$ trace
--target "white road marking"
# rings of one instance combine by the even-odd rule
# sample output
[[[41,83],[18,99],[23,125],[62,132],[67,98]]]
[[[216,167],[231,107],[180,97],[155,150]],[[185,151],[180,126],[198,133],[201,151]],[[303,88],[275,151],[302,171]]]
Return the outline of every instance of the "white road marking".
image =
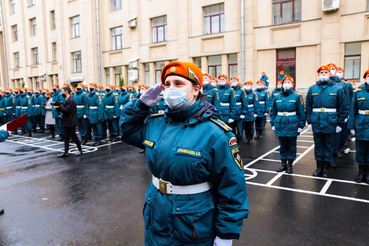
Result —
[[[333,180],[327,180],[327,181],[320,192],[320,194],[325,194],[329,188],[332,183]]]

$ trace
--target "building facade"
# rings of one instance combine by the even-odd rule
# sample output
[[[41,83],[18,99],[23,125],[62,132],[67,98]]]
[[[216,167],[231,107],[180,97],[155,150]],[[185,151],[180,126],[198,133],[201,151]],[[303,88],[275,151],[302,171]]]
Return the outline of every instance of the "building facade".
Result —
[[[112,84],[119,85],[119,78],[123,78],[126,84],[142,84],[153,85],[160,82],[160,71],[167,62],[178,60],[194,62],[205,72],[209,72],[215,77],[222,73],[254,81],[260,80],[261,72],[266,72],[273,88],[280,70],[295,78],[297,88],[307,88],[317,80],[316,68],[322,65],[333,62],[345,69],[346,78],[358,82],[363,82],[360,75],[369,67],[369,0],[312,0],[306,1],[296,0],[147,0],[1,0],[0,66],[1,88],[25,86],[32,88],[51,88],[52,84],[68,82],[75,86],[79,81],[94,82],[101,85]],[[338,4],[332,11],[325,5]]]

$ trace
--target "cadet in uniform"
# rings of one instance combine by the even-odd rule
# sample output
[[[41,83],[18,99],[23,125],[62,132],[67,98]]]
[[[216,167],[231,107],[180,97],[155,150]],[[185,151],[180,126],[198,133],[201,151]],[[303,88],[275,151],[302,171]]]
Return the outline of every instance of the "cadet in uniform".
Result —
[[[252,90],[253,83],[252,81],[248,81],[246,82],[245,82],[243,87],[245,90],[247,96],[248,108],[246,116],[243,120],[243,128],[245,132],[246,138],[245,144],[252,144],[253,142],[254,130],[254,120],[255,122],[257,116],[257,112],[259,112],[259,102],[257,94]]]
[[[264,71],[263,73],[262,71],[262,77],[261,75],[260,81],[266,82],[265,83],[264,85],[267,89],[269,87],[269,83],[270,83],[269,79]]]
[[[46,99],[42,93],[41,94],[39,89],[36,89],[35,94],[34,103],[35,101],[34,110],[34,117],[36,125],[36,126],[39,125],[41,134],[42,133],[44,133],[45,127],[45,109],[42,108],[41,105],[46,102]]]
[[[236,114],[236,99],[235,94],[233,89],[231,89],[227,83],[227,75],[223,74],[222,74],[218,76],[219,82],[218,90],[220,101],[220,107],[221,119],[228,124],[232,124],[235,120]]]
[[[256,139],[262,139],[262,134],[265,129],[266,120],[266,116],[269,114],[270,108],[270,99],[269,94],[265,89],[265,82],[263,81],[258,81],[257,84],[256,94],[258,95],[259,103],[260,107],[259,108],[260,111],[257,113],[257,117],[255,123],[255,127],[257,134],[255,138]]]
[[[282,71],[281,69],[280,74],[278,78],[278,81],[283,81],[283,80],[286,76],[283,70]]]
[[[120,108],[119,106],[120,111],[120,115],[121,117],[121,113],[125,104],[126,104],[131,100],[134,98],[133,94],[128,91],[127,92],[127,87],[123,85],[121,91],[118,101]]]
[[[4,98],[5,107],[6,119],[5,117],[6,123],[11,121],[14,119],[15,111],[15,98],[12,92],[12,90],[11,88],[7,88],[5,92],[6,92],[5,99]]]
[[[359,166],[359,174],[355,180],[358,183],[365,182],[369,185],[369,69],[364,74],[365,83],[356,90],[354,92],[353,98],[350,111],[350,115],[347,128],[351,129],[351,133],[356,136],[355,147],[356,145],[356,161]]]
[[[20,93],[21,89],[20,88],[16,88],[15,91],[15,118],[20,117],[21,115],[20,98],[21,94]],[[15,134],[18,134],[17,130],[19,129],[15,130]]]
[[[77,89],[74,96],[73,97],[76,103],[77,108],[78,126],[78,130],[81,137],[81,144],[84,145],[88,142],[87,136],[88,122],[87,118],[88,112],[88,101],[87,94],[83,89],[83,84],[79,83],[77,86]]]
[[[218,110],[220,109],[219,93],[218,92],[217,88],[212,86],[211,83],[211,75],[207,73],[204,73],[203,76],[203,94],[206,95],[206,96],[205,100],[209,102]]]
[[[231,86],[235,93],[236,99],[235,116],[235,120],[230,126],[232,129],[232,131],[236,136],[238,142],[242,141],[243,133],[243,120],[244,120],[247,113],[248,107],[247,97],[246,93],[243,88],[239,85],[239,78],[237,77],[232,77],[231,80]]]
[[[319,77],[319,81],[314,85],[309,88],[306,100],[306,119],[308,122],[308,129],[313,131],[315,147],[314,149],[316,162],[317,162],[317,168],[313,175],[316,176],[322,176],[326,178],[329,176],[329,166],[333,159],[333,153],[336,133],[342,131],[342,125],[345,119],[345,98],[343,89],[339,86],[334,84],[330,77],[331,77],[330,68],[327,66],[322,66],[317,70]]]
[[[6,117],[5,98],[5,93],[4,91],[0,91],[0,125],[6,124],[6,120],[7,116]]]
[[[106,93],[103,100],[103,103],[105,107],[104,110],[104,117],[106,120],[108,124],[109,134],[110,140],[111,142],[115,142],[118,134],[119,112],[118,94],[111,91],[111,85],[107,85],[106,88]]]
[[[295,159],[296,159],[297,145],[297,137],[305,126],[305,117],[303,101],[303,97],[298,93],[293,91],[293,78],[287,76],[282,80],[283,86],[282,92],[276,95],[272,104],[270,116],[270,121],[272,128],[275,132],[276,136],[279,138],[281,166],[276,171],[278,172],[285,171],[290,175],[293,171],[292,166]]]
[[[28,95],[27,90],[26,88],[22,88],[21,92],[20,103],[21,110],[20,115],[28,114],[27,115],[27,124],[21,127],[22,133],[23,134],[25,134],[25,130],[29,131],[28,132],[28,136],[31,137],[32,135],[32,131],[31,133],[32,127],[32,119],[34,111],[33,102],[32,98]]]
[[[276,96],[282,92],[282,81],[277,81],[276,86],[276,88],[272,91],[270,99],[270,103],[272,104],[275,96]]]
[[[217,117],[213,110],[213,106],[206,101],[201,100],[202,72],[195,64],[175,61],[168,64],[162,69],[161,80],[166,87],[164,98],[169,106],[168,111],[163,114],[150,115],[150,107],[154,106],[160,99],[159,94],[162,90],[162,85],[157,85],[149,89],[141,98],[130,101],[124,109],[121,125],[122,138],[125,142],[141,148],[146,147],[146,155],[148,167],[152,174],[152,182],[149,186],[146,195],[143,212],[145,227],[145,245],[232,245],[232,239],[239,239],[244,217],[248,217],[248,201],[242,161],[235,137],[228,126]]]
[[[59,141],[63,141],[63,133],[62,116],[62,112],[59,112],[59,110],[57,110],[58,106],[54,105],[52,109],[52,115],[55,120],[55,127],[57,132],[59,136],[54,140]],[[54,84],[53,87],[52,102],[56,102],[59,101],[64,102],[65,99],[63,98],[61,94],[62,94],[58,84]]]
[[[100,94],[96,89],[98,84],[94,83],[90,83],[89,86],[90,93],[87,95],[88,101],[88,116],[90,124],[93,131],[94,139],[93,143],[90,145],[95,146],[97,146],[101,144],[102,134],[102,124],[104,120],[104,109],[103,98]]]

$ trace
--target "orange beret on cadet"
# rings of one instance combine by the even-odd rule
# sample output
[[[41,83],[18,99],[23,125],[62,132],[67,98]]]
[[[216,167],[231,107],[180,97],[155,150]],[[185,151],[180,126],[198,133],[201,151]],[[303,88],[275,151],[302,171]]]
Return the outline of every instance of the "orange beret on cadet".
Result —
[[[337,68],[336,64],[332,63],[327,64],[328,67],[333,67],[337,69]]]
[[[69,87],[70,87],[70,84],[68,83],[64,83],[63,86],[64,88],[64,86]]]
[[[343,68],[341,67],[337,67],[338,72],[339,71],[342,71],[343,73]]]
[[[253,85],[253,81],[247,81],[243,84],[246,85]]]
[[[54,84],[53,87],[59,87],[59,84]]]
[[[327,70],[330,71],[330,67],[328,66],[322,66],[318,68],[317,73],[318,73],[323,70]]]
[[[290,80],[288,81],[294,82],[293,78],[289,76],[286,76],[282,81],[283,84],[285,80]]]
[[[239,78],[236,76],[232,77],[231,76],[231,80],[235,80],[239,81]]]
[[[282,81],[277,81],[276,84],[279,85],[277,84],[282,84]]]
[[[369,75],[369,69],[364,73],[363,77],[365,80],[368,73]]]
[[[89,85],[91,85],[95,87],[97,87],[97,84],[95,83],[89,83]]]
[[[216,82],[217,78],[216,77],[212,77],[211,80],[215,80]]]
[[[257,84],[261,83],[261,84],[265,85],[267,84],[263,81],[258,81]]]
[[[162,70],[161,75],[161,81],[164,86],[165,80],[168,76],[174,75],[182,77],[189,80],[190,81],[199,84],[201,88],[202,87],[203,81],[203,75],[201,69],[196,65],[192,63],[187,62],[182,62],[176,61],[168,63]]]
[[[206,76],[210,78],[211,80],[212,78],[212,76],[208,73],[203,73],[203,76]]]
[[[223,78],[228,79],[228,76],[224,74],[220,74],[218,77],[218,79]]]

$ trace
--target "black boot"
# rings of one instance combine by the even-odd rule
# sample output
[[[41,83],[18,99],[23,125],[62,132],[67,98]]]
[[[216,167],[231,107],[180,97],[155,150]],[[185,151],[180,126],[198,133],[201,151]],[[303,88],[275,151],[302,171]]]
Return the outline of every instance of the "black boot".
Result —
[[[249,135],[251,134],[245,134],[246,138],[244,142],[244,144],[248,144],[249,140]]]
[[[364,169],[365,167],[364,171],[365,169],[365,173],[366,183],[369,184],[369,166],[367,165],[365,165]]]
[[[250,145],[253,144],[253,134],[250,134],[249,137],[250,137],[248,141],[249,146]]]
[[[111,141],[112,143],[117,141],[116,136],[112,136]]]
[[[355,182],[359,183],[364,182],[365,178],[365,165],[359,165],[359,175],[356,177]]]
[[[12,131],[13,136],[14,135],[17,135],[18,134],[17,130],[16,130]]]
[[[25,135],[25,133],[26,135],[25,130],[21,130],[21,134],[19,135]]]
[[[262,136],[263,130],[260,130],[259,133],[259,139],[260,139],[264,138]]]
[[[322,174],[322,162],[320,161],[315,162],[317,163],[317,168],[313,174],[313,176],[320,177]]]
[[[282,159],[281,162],[281,166],[275,171],[280,172],[287,170],[287,160],[286,159]]]
[[[336,167],[337,169],[337,164],[336,164],[334,159],[330,162],[330,166],[335,169]]]
[[[32,131],[30,130],[28,130],[28,137],[32,137]]]
[[[291,174],[293,173],[293,168],[292,167],[294,160],[288,159],[287,168],[286,173]]]
[[[39,131],[36,132],[40,133],[44,133],[45,132],[45,128],[43,127],[41,127]]]
[[[101,145],[101,139],[96,139],[96,141],[94,145],[94,146],[98,146]]]
[[[260,131],[258,130],[256,130],[256,134],[257,133],[255,137],[255,139],[259,139],[260,137]]]
[[[329,171],[328,171],[330,164],[330,162],[325,161],[324,164],[323,168],[322,175],[324,178],[328,178],[329,174]]]
[[[4,209],[0,208],[0,215],[4,214]]]
[[[341,150],[337,153],[337,157],[340,159],[344,158],[343,157],[343,151]]]
[[[81,137],[81,145],[85,145],[87,142],[87,138],[85,137]]]

